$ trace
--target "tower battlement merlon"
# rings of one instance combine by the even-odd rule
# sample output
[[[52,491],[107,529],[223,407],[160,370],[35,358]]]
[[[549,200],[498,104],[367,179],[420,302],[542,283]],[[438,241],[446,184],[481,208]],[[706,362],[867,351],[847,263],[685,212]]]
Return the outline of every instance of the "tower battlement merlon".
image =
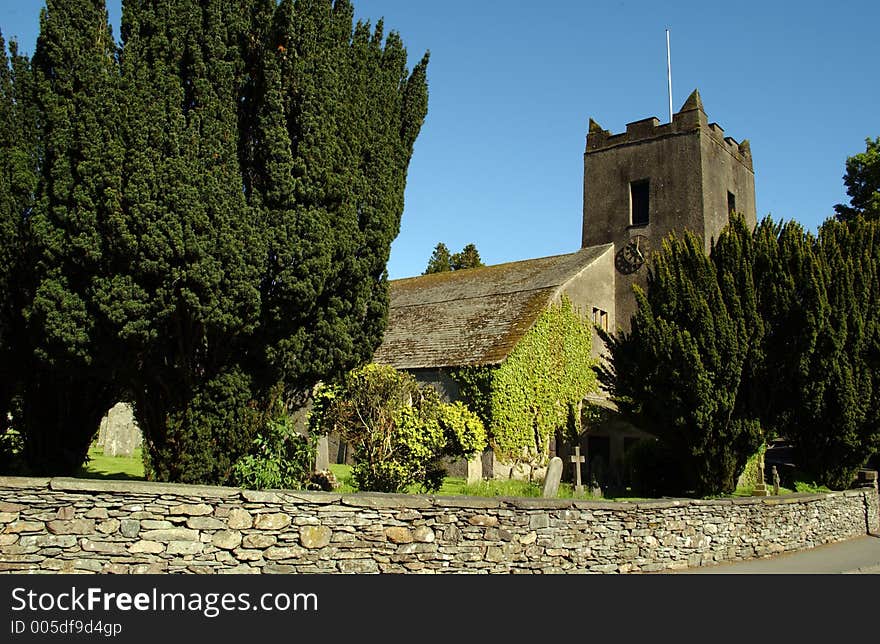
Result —
[[[716,123],[709,123],[698,90],[694,90],[678,112],[674,114],[672,123],[661,123],[657,117],[651,117],[628,123],[624,133],[614,134],[602,128],[594,119],[590,118],[585,152],[589,153],[607,149],[617,146],[635,144],[662,137],[674,135],[691,134],[700,130],[704,131],[716,142],[747,167],[752,168],[751,152],[747,139],[738,144],[732,137],[725,137],[723,128]]]

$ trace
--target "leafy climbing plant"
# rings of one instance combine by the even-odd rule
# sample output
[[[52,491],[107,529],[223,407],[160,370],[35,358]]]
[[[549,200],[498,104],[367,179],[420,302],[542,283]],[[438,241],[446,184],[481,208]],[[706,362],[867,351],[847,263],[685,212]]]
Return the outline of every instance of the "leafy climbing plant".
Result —
[[[456,371],[452,376],[458,384],[463,398],[480,416],[488,426],[489,442],[499,460],[507,462],[543,462],[547,457],[550,439],[556,429],[566,427],[570,405],[575,405],[596,388],[595,360],[591,357],[593,329],[591,323],[580,315],[568,298],[564,298],[544,311],[502,364],[497,367],[467,367]]]

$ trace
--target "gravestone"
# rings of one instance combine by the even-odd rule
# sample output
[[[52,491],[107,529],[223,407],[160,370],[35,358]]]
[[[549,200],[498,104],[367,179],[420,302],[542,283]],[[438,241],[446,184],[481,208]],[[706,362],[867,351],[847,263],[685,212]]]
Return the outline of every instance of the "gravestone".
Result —
[[[467,473],[466,484],[469,486],[476,485],[482,481],[483,473],[483,469],[482,454],[480,453],[467,461]]]
[[[543,498],[554,498],[557,496],[561,480],[563,465],[562,459],[558,457],[553,457],[550,461],[544,481],[543,494]]]
[[[777,469],[775,465],[772,466],[773,490],[773,495],[779,495],[780,481],[780,477]]]
[[[755,486],[752,493],[753,496],[769,496],[770,492],[767,488],[765,481],[765,468],[763,458],[758,462],[759,476],[759,482]]]
[[[131,405],[120,402],[113,406],[102,419],[99,430],[97,444],[103,449],[103,453],[108,456],[131,456],[137,448],[141,446],[143,439],[142,434],[134,418]]]
[[[585,457],[580,454],[580,445],[575,446],[575,455],[570,457],[571,462],[575,465],[575,492],[581,493],[585,487],[582,485],[581,474],[581,464],[585,462]]]
[[[327,436],[320,436],[317,441],[316,448],[315,471],[321,472],[324,471],[329,470],[329,442]]]

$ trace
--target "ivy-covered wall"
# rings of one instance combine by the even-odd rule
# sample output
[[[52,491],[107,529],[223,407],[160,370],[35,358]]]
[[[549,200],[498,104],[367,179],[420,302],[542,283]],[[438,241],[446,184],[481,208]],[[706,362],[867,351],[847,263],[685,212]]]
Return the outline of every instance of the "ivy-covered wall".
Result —
[[[500,366],[462,368],[454,374],[463,398],[470,408],[480,416],[489,430],[489,440],[497,459],[503,462],[523,462],[542,463],[547,457],[550,439],[556,430],[565,427],[570,404],[576,404],[588,394],[597,390],[597,380],[594,370],[595,360],[592,356],[593,323],[576,310],[569,299],[563,296],[558,304],[553,304],[544,311]]]

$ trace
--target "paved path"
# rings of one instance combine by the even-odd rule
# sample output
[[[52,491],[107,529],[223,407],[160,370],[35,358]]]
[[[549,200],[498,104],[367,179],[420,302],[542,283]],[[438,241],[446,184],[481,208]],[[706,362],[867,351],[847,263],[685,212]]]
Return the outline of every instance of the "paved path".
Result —
[[[854,574],[880,574],[880,535],[861,537],[837,543],[824,545],[808,550],[792,553],[787,553],[769,558],[721,564],[675,571],[674,574]]]

